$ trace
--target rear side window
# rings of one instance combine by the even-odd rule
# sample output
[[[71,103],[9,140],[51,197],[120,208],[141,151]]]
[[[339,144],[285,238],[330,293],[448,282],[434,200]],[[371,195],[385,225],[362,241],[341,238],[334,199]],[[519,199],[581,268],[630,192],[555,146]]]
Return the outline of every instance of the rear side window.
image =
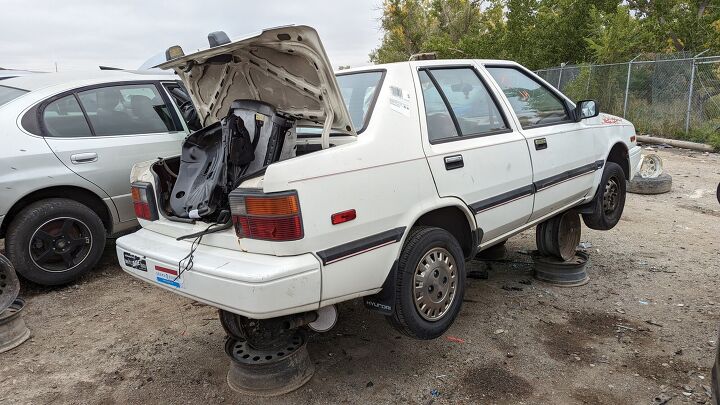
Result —
[[[569,121],[570,119],[563,102],[556,94],[536,80],[519,70],[511,67],[487,67],[488,71],[500,87],[508,99],[523,128],[548,125]]]
[[[370,72],[365,72],[345,74],[338,75],[336,78],[345,104],[349,112],[354,127],[358,133],[362,132],[366,127],[377,97],[378,91],[381,85],[384,72],[380,71],[374,71]]]
[[[45,107],[43,113],[43,121],[48,135],[54,137],[86,137],[93,136],[81,108],[74,94],[72,94],[51,102]]]
[[[141,84],[139,85],[111,86],[88,90],[77,93],[96,136],[104,136],[157,133],[177,131],[182,131],[181,127],[174,121],[169,108],[153,84]]]
[[[424,70],[419,73],[425,104],[429,141],[451,140],[455,137],[490,135],[509,131],[509,128],[494,99],[483,82],[472,68],[437,68]]]
[[[28,91],[11,87],[4,86],[0,86],[0,106],[1,106],[18,97],[24,94],[28,93]]]

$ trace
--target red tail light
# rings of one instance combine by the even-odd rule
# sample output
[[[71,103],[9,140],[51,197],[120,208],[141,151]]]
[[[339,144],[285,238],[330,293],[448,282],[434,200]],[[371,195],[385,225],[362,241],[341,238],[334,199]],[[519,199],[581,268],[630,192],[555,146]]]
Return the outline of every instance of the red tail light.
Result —
[[[153,188],[151,184],[146,182],[135,182],[131,184],[131,192],[135,214],[139,218],[150,221],[158,220],[158,214],[153,191]]]
[[[230,205],[236,232],[239,238],[245,238],[278,241],[288,241],[302,239],[304,235],[302,223],[302,219],[298,197],[296,191],[264,194],[253,190],[251,191],[239,189],[229,194]]]

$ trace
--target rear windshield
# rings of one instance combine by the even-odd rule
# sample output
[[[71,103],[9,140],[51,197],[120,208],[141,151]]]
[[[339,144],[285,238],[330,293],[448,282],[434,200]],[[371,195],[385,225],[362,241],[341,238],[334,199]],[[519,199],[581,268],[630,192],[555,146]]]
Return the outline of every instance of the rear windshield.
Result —
[[[1,106],[18,97],[28,92],[29,91],[5,86],[0,86],[0,106]]]
[[[371,72],[364,72],[344,74],[337,75],[337,81],[340,88],[341,94],[348,110],[354,127],[358,133],[362,132],[366,126],[372,111],[383,76],[383,71],[373,71]]]

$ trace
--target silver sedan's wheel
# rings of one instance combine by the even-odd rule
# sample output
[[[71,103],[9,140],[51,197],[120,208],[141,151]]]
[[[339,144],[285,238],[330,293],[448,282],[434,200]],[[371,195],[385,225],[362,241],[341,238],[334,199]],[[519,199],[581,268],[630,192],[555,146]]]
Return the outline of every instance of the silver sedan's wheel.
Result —
[[[414,277],[415,285],[414,296],[416,309],[423,318],[429,321],[435,321],[442,318],[448,311],[455,298],[457,276],[455,260],[446,249],[436,247],[427,252],[417,266]]]

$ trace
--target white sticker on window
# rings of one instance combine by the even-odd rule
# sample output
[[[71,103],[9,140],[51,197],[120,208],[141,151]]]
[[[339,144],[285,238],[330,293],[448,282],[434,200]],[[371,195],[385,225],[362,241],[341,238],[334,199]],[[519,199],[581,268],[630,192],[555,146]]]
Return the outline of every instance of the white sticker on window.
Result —
[[[390,106],[392,110],[400,113],[409,117],[410,113],[410,94],[402,89],[398,87],[394,86],[390,86]]]

